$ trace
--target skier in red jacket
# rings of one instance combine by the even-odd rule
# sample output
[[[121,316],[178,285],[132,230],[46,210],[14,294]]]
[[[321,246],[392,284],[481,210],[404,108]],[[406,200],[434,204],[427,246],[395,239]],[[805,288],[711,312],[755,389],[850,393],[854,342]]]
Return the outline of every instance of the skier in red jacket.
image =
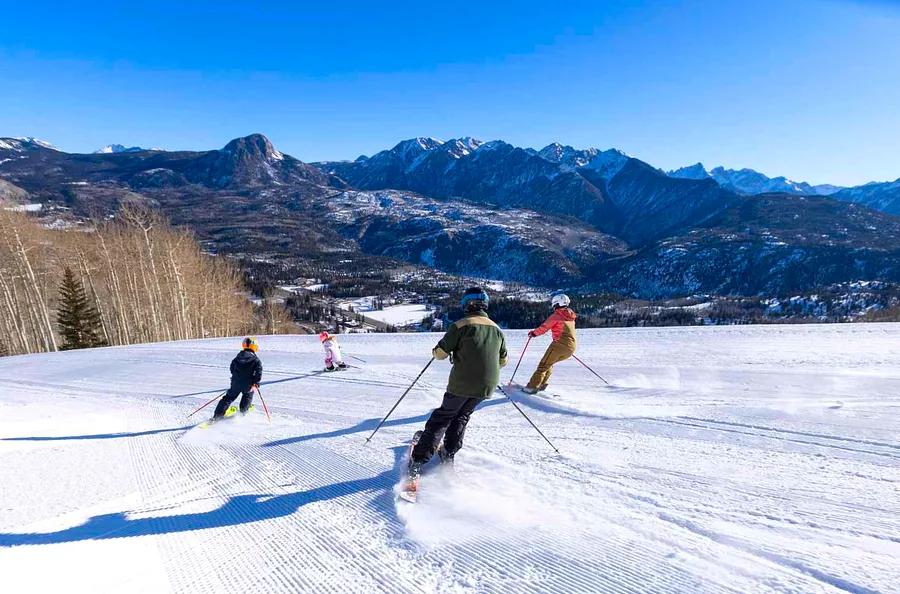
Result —
[[[564,294],[558,294],[553,296],[551,301],[554,311],[542,325],[528,333],[530,339],[550,331],[552,335],[553,341],[548,348],[527,385],[523,390],[527,393],[532,394],[546,389],[554,364],[569,358],[574,354],[576,347],[576,340],[575,325],[576,313],[569,308],[570,298]]]

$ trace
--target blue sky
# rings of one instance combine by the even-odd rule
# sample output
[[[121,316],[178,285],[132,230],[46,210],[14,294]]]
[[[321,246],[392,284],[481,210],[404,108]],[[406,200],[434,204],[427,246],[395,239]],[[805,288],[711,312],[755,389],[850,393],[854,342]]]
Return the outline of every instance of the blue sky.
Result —
[[[646,1],[429,3],[424,1],[315,3],[296,2],[109,2],[4,2],[0,24],[0,136],[38,136],[68,151],[88,152],[112,142],[177,149],[216,149],[234,137],[262,131],[282,150],[306,161],[348,158],[369,154],[412,136],[500,138],[518,145],[540,147],[556,140],[579,147],[618,148],[665,169],[701,161],[708,166],[746,167],[817,183],[851,184],[900,178],[900,2],[869,0]]]

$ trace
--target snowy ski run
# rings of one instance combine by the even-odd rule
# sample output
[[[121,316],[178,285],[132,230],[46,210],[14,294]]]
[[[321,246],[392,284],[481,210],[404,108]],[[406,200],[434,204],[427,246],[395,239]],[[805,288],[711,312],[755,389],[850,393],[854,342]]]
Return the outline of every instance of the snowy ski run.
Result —
[[[900,324],[581,330],[577,355],[611,383],[609,388],[572,359],[557,365],[547,390],[532,396],[512,388],[508,392],[562,452],[558,456],[499,392],[476,409],[452,470],[433,461],[424,469],[416,505],[397,500],[410,438],[441,401],[450,364],[435,361],[368,446],[364,440],[428,360],[439,334],[341,335],[344,353],[367,361],[341,373],[321,373],[321,346],[315,336],[259,337],[264,371],[261,388],[273,420],[269,425],[257,397],[253,412],[201,430],[214,405],[188,420],[187,414],[228,387],[228,364],[240,348],[240,337],[0,358],[0,573],[4,592],[237,592],[500,592],[517,593],[736,592],[900,592]],[[549,342],[533,339],[515,381],[525,383]],[[525,332],[506,332],[513,364],[526,341]],[[513,368],[510,364],[500,377],[505,387]]]

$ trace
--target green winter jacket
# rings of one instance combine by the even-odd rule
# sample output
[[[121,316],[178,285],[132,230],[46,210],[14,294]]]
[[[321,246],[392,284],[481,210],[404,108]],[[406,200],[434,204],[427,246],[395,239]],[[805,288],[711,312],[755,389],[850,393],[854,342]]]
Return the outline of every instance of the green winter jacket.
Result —
[[[498,386],[500,368],[507,364],[507,349],[504,335],[498,326],[483,312],[467,315],[453,324],[433,350],[433,356],[439,360],[445,359],[452,354],[452,368],[448,383],[447,392],[457,396],[483,399],[488,397]]]

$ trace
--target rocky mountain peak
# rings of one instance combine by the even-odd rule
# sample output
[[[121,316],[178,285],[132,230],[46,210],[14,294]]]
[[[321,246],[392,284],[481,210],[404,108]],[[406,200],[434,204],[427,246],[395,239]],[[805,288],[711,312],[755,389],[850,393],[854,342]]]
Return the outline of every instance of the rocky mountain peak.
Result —
[[[283,159],[283,154],[274,148],[273,143],[264,135],[259,133],[255,133],[245,137],[237,138],[226,144],[222,151],[229,154],[234,155],[238,158],[261,159],[267,161],[279,161]]]
[[[572,147],[563,145],[557,142],[555,142],[550,144],[538,151],[538,155],[547,160],[557,163],[561,162],[565,154],[570,151],[575,151]]]
[[[548,161],[559,164],[569,169],[573,169],[588,166],[598,155],[603,154],[597,148],[577,149],[571,146],[555,142],[548,145],[535,154]]]
[[[670,177],[685,179],[692,179],[696,180],[710,178],[710,174],[702,163],[699,162],[693,165],[682,167],[678,169],[667,172]]]
[[[442,141],[431,137],[417,137],[415,138],[402,141],[392,148],[390,152],[397,154],[405,160],[409,159],[413,159],[423,153],[436,149],[444,144]]]
[[[483,141],[469,137],[464,137],[462,138],[449,140],[442,145],[452,157],[459,158],[468,155],[484,144]]]

